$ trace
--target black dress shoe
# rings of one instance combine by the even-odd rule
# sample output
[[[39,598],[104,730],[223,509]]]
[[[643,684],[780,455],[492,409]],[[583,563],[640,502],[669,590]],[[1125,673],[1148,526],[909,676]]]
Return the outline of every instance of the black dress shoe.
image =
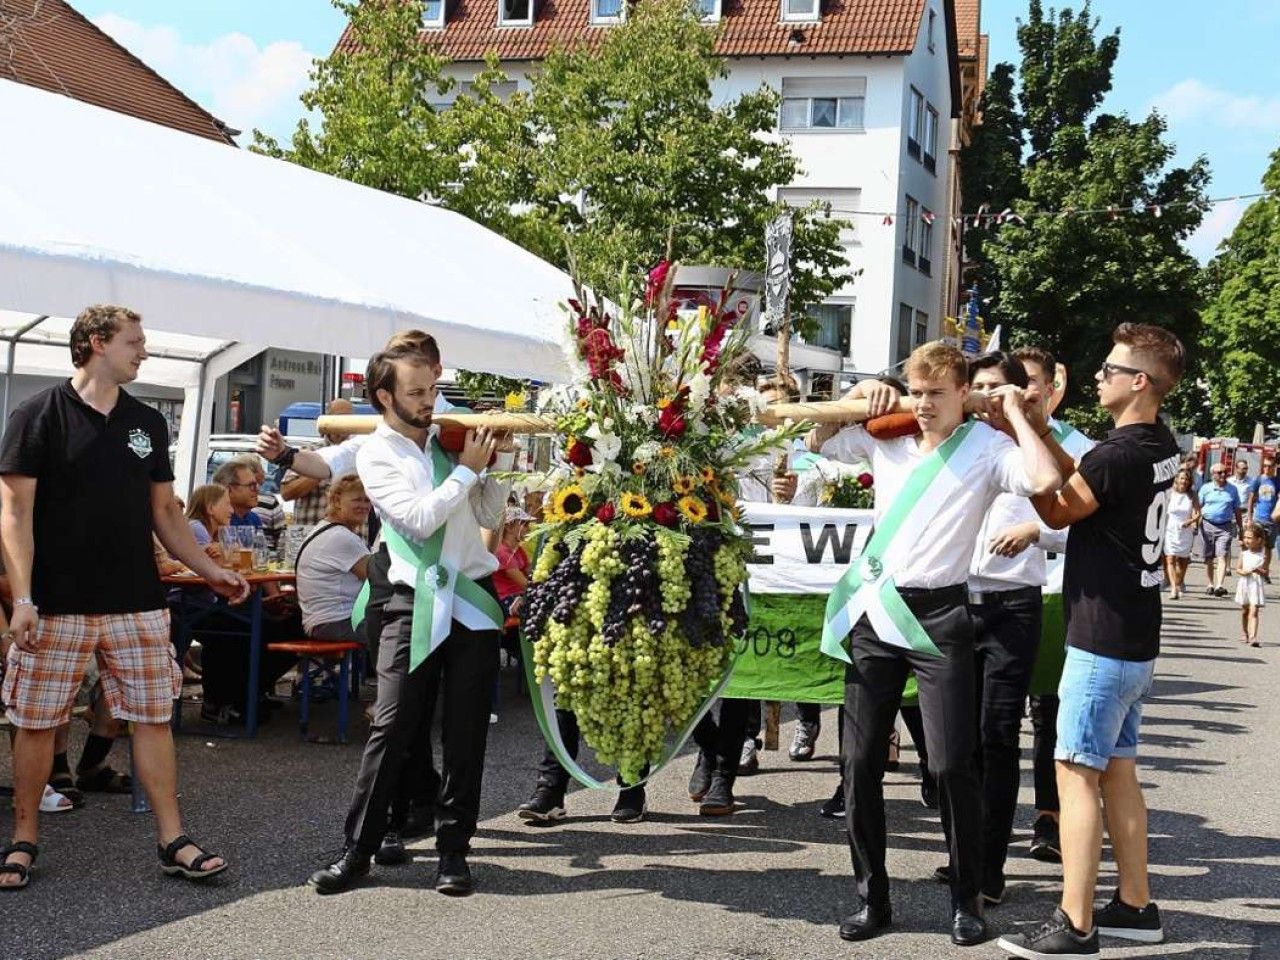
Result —
[[[384,835],[379,850],[375,853],[373,858],[374,862],[380,865],[401,865],[410,861],[412,857],[406,849],[399,833],[394,830],[388,830]]]
[[[983,918],[980,903],[976,900],[955,907],[951,929],[951,939],[954,944],[961,946],[971,946],[984,942],[988,936],[987,924]]]
[[[709,787],[705,792],[699,807],[699,813],[703,816],[730,816],[735,812],[736,806],[732,790],[732,779],[721,773],[715,773],[712,777]]]
[[[452,896],[468,896],[474,892],[474,884],[470,870],[464,855],[460,853],[441,853],[435,887],[438,892]]]
[[[839,927],[839,936],[846,941],[858,941],[872,938],[891,925],[892,921],[891,908],[887,905],[878,907],[864,901],[860,908],[842,921]]]
[[[360,878],[369,874],[371,855],[352,845],[344,848],[340,856],[326,867],[313,873],[307,882],[320,894],[333,894],[347,890]]]
[[[704,750],[700,750],[689,782],[688,789],[690,799],[696,803],[700,803],[710,787],[712,778],[715,768],[716,758]]]

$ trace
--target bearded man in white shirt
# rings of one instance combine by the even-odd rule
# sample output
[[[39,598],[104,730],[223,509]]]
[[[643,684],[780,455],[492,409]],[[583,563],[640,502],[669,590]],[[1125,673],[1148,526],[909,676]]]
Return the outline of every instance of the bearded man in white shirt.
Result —
[[[396,797],[413,740],[426,735],[424,720],[438,696],[442,697],[442,780],[436,808],[436,836],[439,859],[436,890],[451,895],[470,895],[474,886],[466,858],[477,821],[487,736],[490,695],[497,670],[502,615],[491,580],[498,561],[481,544],[481,528],[499,525],[510,485],[482,475],[498,447],[498,438],[485,429],[469,433],[455,465],[439,446],[432,423],[440,361],[413,343],[395,343],[369,361],[369,398],[384,420],[357,453],[357,471],[380,518],[389,547],[391,596],[384,607],[378,657],[378,692],[374,718],[346,823],[346,845],[338,859],[309,878],[319,893],[337,893],[364,875],[386,832],[389,805]]]
[[[869,939],[891,924],[883,786],[887,743],[909,670],[917,675],[930,765],[940,784],[941,810],[951,853],[951,941],[968,947],[988,936],[980,902],[982,802],[974,763],[975,721],[974,633],[967,606],[966,582],[974,544],[985,515],[1000,492],[1028,496],[1058,489],[1062,477],[1041,435],[1049,430],[1016,388],[1002,387],[981,404],[986,418],[1011,430],[1019,446],[985,422],[964,422],[968,395],[967,362],[958,349],[936,341],[915,350],[904,367],[922,436],[876,441],[862,426],[818,429],[824,455],[844,460],[870,460],[876,480],[876,532],[829,599],[822,649],[847,661],[842,758],[846,787],[846,812],[858,898],[854,912],[839,925],[845,940]],[[883,383],[863,380],[852,393],[868,400],[873,418],[896,408],[899,394]]]

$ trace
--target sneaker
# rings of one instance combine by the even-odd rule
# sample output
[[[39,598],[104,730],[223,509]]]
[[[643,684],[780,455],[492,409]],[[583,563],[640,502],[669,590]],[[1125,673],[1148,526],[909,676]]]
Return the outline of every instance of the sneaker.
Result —
[[[846,813],[845,800],[843,785],[838,785],[832,797],[822,804],[819,810],[819,816],[829,819],[843,819]]]
[[[489,725],[496,725],[499,721],[499,715],[496,713],[490,713],[489,718]]]
[[[624,788],[620,792],[614,808],[610,815],[612,821],[616,823],[634,823],[642,821],[647,811],[646,794],[643,786]]]
[[[230,705],[219,705],[206,701],[201,704],[201,720],[217,726],[226,726],[239,725],[244,722],[242,712]]]
[[[807,761],[813,758],[820,729],[820,724],[815,722],[798,721],[789,752],[789,756],[792,761]]]
[[[700,803],[710,786],[715,765],[715,757],[700,749],[696,763],[689,781],[688,788],[690,799],[696,803]]]
[[[517,811],[518,818],[527,822],[538,823],[550,823],[564,818],[566,814],[563,793],[547,785],[539,784],[531,798],[520,805]]]
[[[1215,596],[1220,597],[1224,597],[1228,595],[1228,590],[1224,587],[1217,587],[1214,592]]]
[[[1042,862],[1061,863],[1061,848],[1059,836],[1059,826],[1057,820],[1048,814],[1041,814],[1036,820],[1033,826],[1033,835],[1029,852],[1029,856]]]
[[[1085,935],[1074,929],[1061,908],[1055,910],[1052,918],[1037,929],[1030,932],[1004,936],[997,941],[997,946],[1014,956],[1030,960],[1093,960],[1099,956],[1098,934],[1096,928]]]
[[[1210,585],[1205,588],[1205,596],[1215,596],[1215,591],[1214,586]]]
[[[759,760],[758,756],[759,744],[754,738],[748,738],[744,743],[739,762],[737,776],[750,776],[756,774],[759,769]]]
[[[1140,910],[1132,907],[1120,900],[1118,891],[1106,906],[1095,912],[1095,924],[1098,934],[1137,942],[1154,944],[1163,942],[1164,936],[1158,906],[1152,901]]]

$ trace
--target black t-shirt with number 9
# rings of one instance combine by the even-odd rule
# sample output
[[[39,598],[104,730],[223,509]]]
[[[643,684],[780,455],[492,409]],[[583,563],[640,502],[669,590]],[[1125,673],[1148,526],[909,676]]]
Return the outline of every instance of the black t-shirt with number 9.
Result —
[[[1100,505],[1095,513],[1071,526],[1066,551],[1064,590],[1067,624],[1067,644],[1099,655],[1131,661],[1146,661],[1158,656],[1161,621],[1160,592],[1166,512],[1173,480],[1179,467],[1179,452],[1173,435],[1163,423],[1127,425],[1116,429],[1080,460],[1079,472]]]

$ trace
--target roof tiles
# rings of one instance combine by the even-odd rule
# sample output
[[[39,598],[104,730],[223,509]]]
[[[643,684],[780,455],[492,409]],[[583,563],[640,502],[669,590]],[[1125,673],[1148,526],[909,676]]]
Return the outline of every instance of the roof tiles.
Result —
[[[877,54],[905,54],[913,50],[927,0],[821,0],[821,21],[781,21],[781,0],[722,0],[722,21],[716,52],[726,56]],[[448,6],[445,28],[424,31],[424,38],[450,59],[461,61],[479,60],[492,51],[502,60],[539,60],[553,49],[592,42],[609,27],[590,24],[590,0],[537,0],[533,26],[497,26],[497,0],[456,0]],[[349,50],[353,44],[348,27],[337,47]],[[976,8],[978,0],[967,0]]]
[[[199,136],[234,145],[234,141],[217,120],[86,19],[64,0],[0,0],[0,78],[16,81]]]

